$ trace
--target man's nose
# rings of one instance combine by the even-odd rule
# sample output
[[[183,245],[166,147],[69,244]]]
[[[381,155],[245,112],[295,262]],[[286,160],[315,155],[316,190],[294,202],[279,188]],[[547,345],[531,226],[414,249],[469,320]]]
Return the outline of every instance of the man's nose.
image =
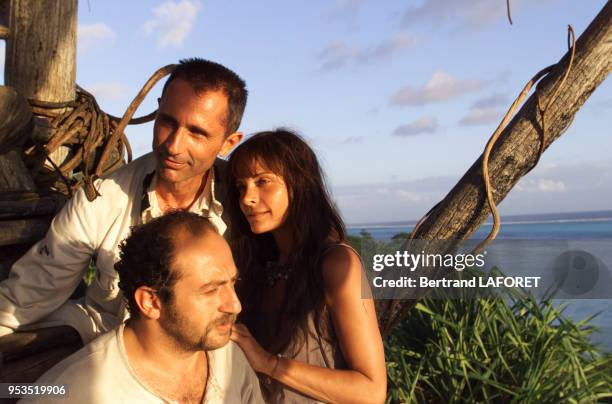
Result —
[[[230,314],[237,314],[241,312],[242,308],[241,304],[239,300],[235,291],[234,286],[228,285],[224,294],[222,304],[221,311]]]
[[[165,145],[167,150],[169,154],[174,155],[180,154],[182,150],[182,144],[184,140],[185,134],[185,129],[181,127],[177,127],[172,133],[170,133],[166,140]]]

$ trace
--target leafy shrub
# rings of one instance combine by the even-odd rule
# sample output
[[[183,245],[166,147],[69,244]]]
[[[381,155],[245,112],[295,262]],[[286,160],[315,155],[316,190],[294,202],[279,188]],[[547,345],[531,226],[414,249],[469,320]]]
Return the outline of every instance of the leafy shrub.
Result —
[[[600,349],[588,340],[595,328],[587,324],[594,316],[577,323],[563,316],[563,307],[556,306],[550,298],[539,302],[530,297],[509,295],[507,299],[495,298],[471,299],[422,299],[411,311],[408,316],[394,331],[385,342],[389,387],[388,403],[427,402],[510,402],[531,403],[594,402],[612,398],[612,355],[602,353]]]

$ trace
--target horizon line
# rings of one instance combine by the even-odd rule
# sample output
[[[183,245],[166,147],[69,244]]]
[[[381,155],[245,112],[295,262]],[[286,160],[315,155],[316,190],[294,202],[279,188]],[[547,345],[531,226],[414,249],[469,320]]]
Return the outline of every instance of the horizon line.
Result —
[[[502,219],[519,218],[534,217],[575,214],[590,214],[605,213],[612,214],[612,210],[592,210],[590,211],[574,211],[558,212],[536,213],[515,214],[509,215],[502,215]],[[412,219],[410,220],[384,221],[382,222],[370,222],[348,223],[345,227],[352,228],[362,226],[368,227],[374,225],[382,226],[383,225],[415,225],[420,219],[416,220]],[[485,222],[482,224],[490,224],[493,222]],[[611,218],[609,216],[604,218]]]

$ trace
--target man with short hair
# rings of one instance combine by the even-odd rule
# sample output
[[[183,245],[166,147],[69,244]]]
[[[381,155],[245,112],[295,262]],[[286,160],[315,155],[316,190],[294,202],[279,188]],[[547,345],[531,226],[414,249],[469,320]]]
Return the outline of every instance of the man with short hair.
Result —
[[[147,222],[169,210],[183,209],[208,217],[221,235],[227,228],[222,218],[223,208],[220,199],[224,195],[221,171],[225,162],[215,157],[227,155],[243,136],[238,129],[246,103],[247,93],[244,81],[232,71],[219,64],[201,59],[188,59],[180,62],[164,85],[154,126],[153,151],[122,167],[107,178],[95,181],[95,186],[101,196],[90,202],[80,189],[54,219],[45,238],[34,245],[12,268],[8,279],[0,283],[0,336],[33,323],[37,326],[69,325],[78,331],[83,341],[88,342],[98,335],[115,327],[125,319],[127,311],[117,286],[117,274],[113,267],[118,258],[118,245],[128,235],[130,226]],[[86,272],[92,258],[98,271],[83,297],[78,300],[68,300]]]
[[[75,403],[154,403],[169,402],[192,403],[247,403],[262,402],[259,382],[240,348],[229,340],[231,329],[241,306],[233,288],[238,274],[228,245],[206,218],[190,212],[176,211],[134,228],[131,235],[121,244],[120,259],[115,266],[120,278],[119,286],[127,300],[131,317],[126,324],[98,338],[48,371],[37,382],[46,385],[67,385],[67,401]]]

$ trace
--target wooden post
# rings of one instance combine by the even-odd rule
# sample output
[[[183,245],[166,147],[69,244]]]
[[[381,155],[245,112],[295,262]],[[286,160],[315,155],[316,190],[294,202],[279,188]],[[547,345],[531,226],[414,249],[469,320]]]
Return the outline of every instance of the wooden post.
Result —
[[[7,39],[9,34],[8,26],[9,10],[10,0],[0,0],[0,40]]]
[[[59,105],[75,100],[77,0],[0,0],[0,38],[7,38],[5,69],[5,87],[0,87],[0,210],[10,202],[11,209],[0,212],[0,225],[3,229],[2,249],[18,243],[32,243],[43,237],[53,215],[47,208],[44,213],[35,210],[21,216],[12,211],[16,205],[18,211],[23,211],[19,202],[41,206],[52,206],[48,197],[39,198],[37,191],[44,195],[49,189],[37,189],[22,159],[22,146],[30,135],[35,124],[38,132],[49,130],[42,117],[32,121],[31,109],[26,99]],[[49,156],[56,164],[60,164],[70,151],[66,146]],[[14,256],[9,260],[0,262],[0,267],[11,266]],[[62,107],[54,111],[60,112],[66,109]]]
[[[35,186],[21,158],[20,148],[31,130],[32,115],[27,101],[11,88],[0,85],[0,193],[26,191],[31,192],[35,191]]]
[[[9,39],[7,44],[5,68],[5,84],[12,87],[25,98],[56,103],[71,101],[75,99],[77,0],[12,0],[10,6],[9,29]]]
[[[5,74],[5,84],[12,87],[27,99],[52,103],[63,103],[75,100],[76,57],[77,0],[11,0],[9,16],[9,37],[6,51]],[[62,165],[70,152],[69,147],[61,147],[49,156],[57,165]],[[65,109],[61,108],[57,112],[61,112]],[[52,166],[45,164],[51,170]]]

